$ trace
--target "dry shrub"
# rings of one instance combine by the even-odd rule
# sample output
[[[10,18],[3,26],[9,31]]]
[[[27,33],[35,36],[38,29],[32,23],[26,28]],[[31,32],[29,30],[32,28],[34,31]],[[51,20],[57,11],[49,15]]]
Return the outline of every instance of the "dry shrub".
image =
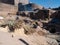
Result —
[[[23,25],[23,20],[17,20],[16,22],[15,20],[14,28],[16,29],[20,29]]]
[[[28,35],[29,34],[31,34],[35,32],[36,30],[29,25],[24,23],[24,21],[22,20],[17,20],[16,22],[15,20],[14,26],[13,24],[14,29],[20,29],[22,26],[24,29],[24,33]]]
[[[15,21],[10,21],[8,22],[8,26],[10,30],[10,32],[14,32],[16,28],[17,29],[20,29],[22,26],[23,21],[21,20],[17,20]]]
[[[22,28],[24,28],[24,33],[28,35],[33,33],[37,31],[35,29],[30,27],[31,26],[26,25]]]

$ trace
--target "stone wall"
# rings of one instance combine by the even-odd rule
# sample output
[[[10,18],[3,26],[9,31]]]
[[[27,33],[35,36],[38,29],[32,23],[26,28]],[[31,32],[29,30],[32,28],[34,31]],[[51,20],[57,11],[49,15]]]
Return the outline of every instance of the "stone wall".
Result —
[[[0,2],[10,4],[18,6],[18,3],[27,4],[30,2],[27,0],[0,0]]]
[[[11,15],[9,14],[14,15],[15,15],[18,10],[19,9],[15,6],[13,6],[8,4],[0,3],[0,15],[4,16],[2,15],[9,15],[7,14]]]

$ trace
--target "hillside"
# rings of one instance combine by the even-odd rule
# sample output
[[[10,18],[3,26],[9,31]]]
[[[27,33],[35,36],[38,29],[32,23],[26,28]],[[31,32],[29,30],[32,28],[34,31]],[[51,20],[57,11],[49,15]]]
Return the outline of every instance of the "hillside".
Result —
[[[23,11],[19,11],[18,8],[18,7],[17,7],[13,5],[2,3],[0,3],[0,45],[60,45],[60,11],[56,10],[58,11],[50,9],[46,9],[42,6],[37,5],[33,3],[30,4],[30,3],[26,5],[22,5],[22,7],[20,8],[19,6],[19,10],[20,9],[22,8]],[[29,11],[23,9],[29,9],[29,7],[33,10]],[[17,5],[20,6],[21,6],[21,5]],[[28,7],[25,7],[26,6]]]

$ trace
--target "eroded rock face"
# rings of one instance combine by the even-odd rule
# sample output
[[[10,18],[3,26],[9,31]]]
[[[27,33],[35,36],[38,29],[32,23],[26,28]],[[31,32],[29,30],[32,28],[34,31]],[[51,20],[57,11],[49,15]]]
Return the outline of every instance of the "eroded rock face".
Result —
[[[30,12],[30,18],[35,19],[46,19],[47,18],[48,20],[49,14],[49,10],[39,10],[39,9],[33,12]]]
[[[46,28],[48,30],[52,33],[56,33],[56,32],[60,33],[60,11],[58,11],[54,13],[50,16],[52,16],[52,20],[47,23]]]

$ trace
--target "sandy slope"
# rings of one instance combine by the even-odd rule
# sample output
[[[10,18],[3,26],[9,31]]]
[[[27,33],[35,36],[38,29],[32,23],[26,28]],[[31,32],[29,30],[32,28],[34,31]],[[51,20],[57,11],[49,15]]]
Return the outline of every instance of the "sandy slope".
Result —
[[[22,39],[27,42],[29,45],[51,45],[47,43],[49,39],[49,41],[52,41],[48,43],[52,43],[53,42],[53,45],[55,44],[55,45],[58,45],[54,39],[52,39],[50,40],[50,38],[47,38],[42,36],[40,36],[36,34],[32,34],[32,35],[24,36],[23,34],[22,36],[15,36],[15,37],[12,37],[12,35],[10,33],[7,33],[7,32],[2,32],[0,31],[0,45],[27,45],[18,39]],[[52,45],[52,44],[51,44]]]
[[[23,28],[20,29],[15,31],[14,33],[10,33],[8,32],[7,28],[4,29],[4,28],[0,28],[0,45],[28,45],[25,43],[23,41],[19,40],[20,39],[24,40],[25,42],[27,42],[29,45],[58,45],[58,44],[55,39],[52,39],[44,36],[41,36],[37,34],[36,32],[32,34],[29,35],[26,35],[24,34],[24,29]],[[6,30],[5,30],[6,29]],[[6,31],[6,32],[5,32]]]

